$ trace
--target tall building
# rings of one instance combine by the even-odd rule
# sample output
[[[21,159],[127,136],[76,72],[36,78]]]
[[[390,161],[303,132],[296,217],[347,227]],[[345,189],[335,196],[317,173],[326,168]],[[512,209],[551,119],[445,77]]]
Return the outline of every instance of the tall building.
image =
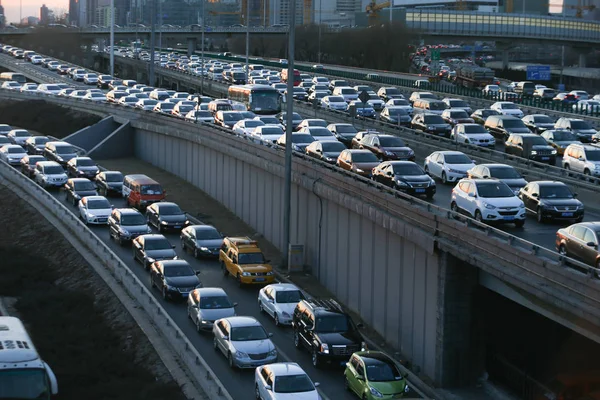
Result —
[[[39,21],[39,18],[33,16],[29,16],[21,19],[20,24],[23,26],[34,26],[38,25]]]
[[[1,3],[1,0],[0,1],[0,28],[3,28],[5,25],[6,24],[6,20],[4,12],[4,8]]]
[[[40,25],[47,25],[52,22],[51,19],[51,12],[48,7],[44,4],[40,7]]]
[[[111,22],[112,12],[115,12],[115,22],[118,16],[118,11],[116,6],[111,13],[111,5],[103,5],[97,7],[95,13],[94,24],[100,27],[110,27]]]
[[[271,0],[270,5],[270,12],[272,24],[282,24],[289,25],[290,21],[289,6],[289,0]],[[304,24],[305,10],[306,4],[304,4],[304,0],[295,0],[296,4],[296,10],[295,21],[296,25],[300,25]],[[308,8],[310,14],[312,15],[312,7]],[[307,0],[312,4],[313,0]]]

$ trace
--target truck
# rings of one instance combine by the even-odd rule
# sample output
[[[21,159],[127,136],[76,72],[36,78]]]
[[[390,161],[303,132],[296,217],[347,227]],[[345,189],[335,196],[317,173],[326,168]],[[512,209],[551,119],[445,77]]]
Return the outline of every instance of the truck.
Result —
[[[39,399],[48,400],[58,393],[58,386],[56,377],[47,363],[41,359],[23,324],[18,318],[7,316],[0,316],[0,399]]]
[[[482,67],[475,65],[459,65],[456,69],[456,81],[457,85],[469,88],[481,88],[494,83],[494,71],[489,68]]]

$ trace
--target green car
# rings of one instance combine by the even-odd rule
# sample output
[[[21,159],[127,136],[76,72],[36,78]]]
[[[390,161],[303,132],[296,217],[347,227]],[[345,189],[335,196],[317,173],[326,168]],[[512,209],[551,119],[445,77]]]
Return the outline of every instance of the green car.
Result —
[[[377,351],[364,351],[354,353],[346,365],[344,382],[346,389],[353,392],[363,400],[396,399],[403,398],[405,394],[410,390],[406,380],[406,375],[401,373],[397,363],[385,353]]]

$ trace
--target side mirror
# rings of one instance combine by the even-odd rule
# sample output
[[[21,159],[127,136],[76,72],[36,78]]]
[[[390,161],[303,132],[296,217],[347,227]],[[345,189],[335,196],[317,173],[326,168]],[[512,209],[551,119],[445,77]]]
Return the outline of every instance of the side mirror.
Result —
[[[359,323],[355,325],[357,326],[356,327],[360,329],[364,328],[364,324],[360,323]]]
[[[224,338],[222,339],[226,341],[229,340],[229,337],[226,335],[225,335],[221,338]]]
[[[315,382],[313,383],[315,387],[319,387],[320,385],[320,383],[319,382]]]
[[[234,306],[232,307],[237,307],[238,303],[236,302],[235,301],[232,305]]]
[[[445,162],[441,161],[436,162],[441,165],[444,165],[444,163]]]
[[[268,337],[270,338],[273,337],[273,333],[268,333]]]
[[[197,275],[201,274],[201,271],[200,270],[196,270],[195,273],[195,275]]]
[[[468,193],[468,196],[474,198],[477,196],[473,193]]]
[[[269,391],[273,389],[272,388],[270,385],[265,385],[264,388]]]

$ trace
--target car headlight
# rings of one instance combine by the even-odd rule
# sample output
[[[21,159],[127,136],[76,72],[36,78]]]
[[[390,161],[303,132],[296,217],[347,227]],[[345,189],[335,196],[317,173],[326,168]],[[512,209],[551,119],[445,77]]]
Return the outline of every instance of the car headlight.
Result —
[[[484,205],[486,209],[496,209],[496,206],[493,205],[485,202],[482,204]]]
[[[271,271],[269,271],[265,274],[268,276],[272,276],[273,274],[273,272]]]
[[[433,130],[436,129],[432,126],[428,126],[427,129],[429,130]]]
[[[382,398],[383,396],[383,394],[377,390],[377,389],[373,387],[369,387],[370,393],[375,397]]]
[[[387,156],[393,156],[394,154],[393,152],[389,151],[384,151],[384,154]]]
[[[168,222],[166,221],[161,221],[161,225],[168,225]]]
[[[238,351],[236,351],[235,356],[236,354],[236,358],[248,358],[248,354],[244,352]]]
[[[408,187],[408,184],[403,181],[399,180],[396,181],[399,186]]]
[[[330,157],[325,157],[325,160],[330,162],[335,161],[335,159]]]
[[[600,169],[600,164],[596,164],[593,166],[595,167],[593,168],[597,170]]]
[[[81,170],[80,171],[79,169],[78,174],[84,174],[85,172]]]
[[[201,252],[202,251],[205,251],[206,252],[210,250],[206,247],[200,247]]]
[[[556,155],[557,154],[557,150],[552,150],[551,153],[552,155]]]
[[[525,206],[523,202],[522,201],[519,205],[519,208],[523,209],[524,207],[525,209]]]
[[[242,274],[240,275],[245,276],[250,276],[250,273],[248,272],[242,272]]]
[[[270,351],[269,350],[268,355],[270,357],[276,357],[277,355],[277,351],[278,350],[274,349]]]
[[[410,389],[408,384],[406,384],[404,390],[405,393],[408,393]]]
[[[150,263],[154,263],[155,261],[156,260],[150,257],[146,257],[146,261]]]
[[[365,173],[365,171],[359,168],[356,168],[356,172],[359,173]],[[598,168],[600,168],[600,165],[597,165],[599,166],[595,166]]]
[[[329,348],[328,344],[324,343],[322,345],[321,343],[320,351],[325,354],[329,354]]]
[[[452,173],[461,173],[461,171],[455,169],[449,168],[449,172]]]

